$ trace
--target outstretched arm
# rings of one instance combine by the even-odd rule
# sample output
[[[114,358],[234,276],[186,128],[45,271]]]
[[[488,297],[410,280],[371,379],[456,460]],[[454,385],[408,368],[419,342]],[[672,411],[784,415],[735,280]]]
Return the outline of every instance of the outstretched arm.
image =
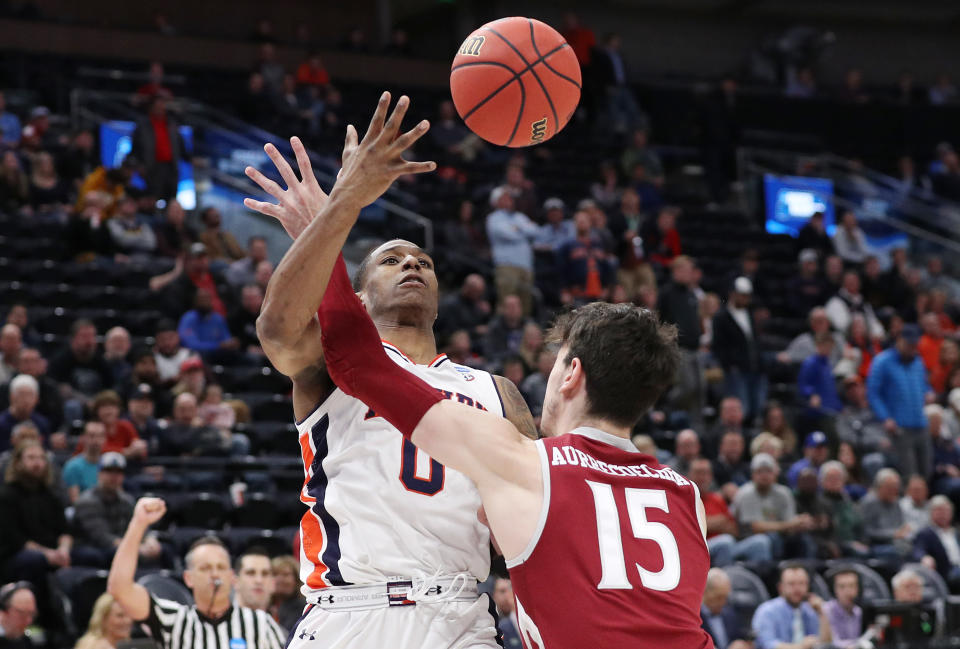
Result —
[[[146,588],[134,581],[139,555],[140,546],[147,529],[162,518],[166,510],[165,502],[158,498],[141,498],[137,503],[130,523],[116,550],[108,577],[107,590],[134,621],[141,621],[147,619],[150,613],[150,596]]]

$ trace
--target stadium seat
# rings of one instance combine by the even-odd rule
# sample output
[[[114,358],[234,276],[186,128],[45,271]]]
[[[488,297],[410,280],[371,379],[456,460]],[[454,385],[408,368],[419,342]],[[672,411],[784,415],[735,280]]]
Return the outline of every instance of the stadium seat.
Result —
[[[76,567],[72,566],[58,570],[55,574],[58,586],[66,596],[66,600],[71,608],[66,612],[77,629],[86,629],[90,618],[95,600],[106,590],[108,571],[94,568]]]
[[[891,599],[891,592],[885,579],[873,569],[861,563],[840,560],[828,562],[829,568],[826,573],[826,579],[832,580],[833,575],[844,570],[853,570],[860,576],[861,598],[864,602],[868,602]]]
[[[199,527],[209,529],[218,529],[223,526],[226,521],[228,513],[228,505],[223,495],[207,492],[201,492],[187,499],[183,504],[178,516],[182,524],[189,527]]]
[[[227,541],[233,556],[238,556],[251,547],[258,547],[263,549],[272,557],[288,554],[292,552],[292,537],[285,531],[290,528],[285,528],[276,532],[272,530],[256,528],[246,528],[236,527],[226,532]]]
[[[192,595],[185,585],[178,580],[174,579],[167,571],[145,575],[136,582],[143,586],[153,595],[159,598],[175,601],[188,606],[193,605],[193,599]]]
[[[216,536],[229,547],[227,532],[216,529],[206,529],[199,527],[190,527],[184,526],[173,529],[170,533],[170,539],[176,550],[177,555],[183,557],[194,542],[200,538],[206,536]]]
[[[271,529],[276,527],[280,518],[280,510],[274,502],[272,497],[263,493],[249,493],[245,494],[243,504],[234,509],[232,517],[234,524],[240,527],[259,527]]]
[[[754,612],[760,604],[771,598],[762,580],[755,574],[741,566],[733,565],[722,568],[731,580],[732,588],[729,601],[736,611],[741,621],[745,626],[749,627]]]
[[[908,563],[903,566],[903,570],[911,570],[917,573],[923,581],[924,585],[924,600],[944,599],[950,596],[950,592],[946,583],[938,572],[932,570],[920,563]]]

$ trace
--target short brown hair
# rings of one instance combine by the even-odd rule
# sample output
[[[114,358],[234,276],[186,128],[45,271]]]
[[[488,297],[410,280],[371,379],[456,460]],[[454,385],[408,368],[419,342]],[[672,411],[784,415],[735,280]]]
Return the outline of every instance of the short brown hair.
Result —
[[[562,362],[569,365],[574,358],[579,358],[585,374],[589,414],[623,426],[633,426],[674,380],[679,362],[676,326],[662,323],[654,312],[628,304],[614,304],[595,302],[560,316],[550,331],[549,340],[567,346],[567,353]]]
[[[112,405],[122,409],[123,407],[123,403],[121,398],[117,392],[113,390],[104,390],[96,394],[91,404],[91,411],[94,417],[96,417],[100,408],[104,406]]]

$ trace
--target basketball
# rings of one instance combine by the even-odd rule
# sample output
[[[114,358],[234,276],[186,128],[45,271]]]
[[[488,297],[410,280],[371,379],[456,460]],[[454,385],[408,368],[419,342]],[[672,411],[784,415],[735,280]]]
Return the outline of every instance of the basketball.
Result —
[[[577,107],[581,90],[581,72],[575,53],[558,32],[543,22],[525,17],[509,17],[486,23],[467,37],[453,60],[450,83],[452,99],[459,114],[469,128],[480,137],[493,144],[511,147],[531,146],[547,141],[564,128]]]

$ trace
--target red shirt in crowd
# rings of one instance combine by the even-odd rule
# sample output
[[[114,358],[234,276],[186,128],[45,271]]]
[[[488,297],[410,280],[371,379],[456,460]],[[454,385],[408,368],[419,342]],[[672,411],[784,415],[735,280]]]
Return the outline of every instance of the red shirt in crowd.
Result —
[[[167,121],[164,116],[152,116],[150,118],[154,133],[155,145],[155,162],[168,163],[173,161],[171,140]]]

